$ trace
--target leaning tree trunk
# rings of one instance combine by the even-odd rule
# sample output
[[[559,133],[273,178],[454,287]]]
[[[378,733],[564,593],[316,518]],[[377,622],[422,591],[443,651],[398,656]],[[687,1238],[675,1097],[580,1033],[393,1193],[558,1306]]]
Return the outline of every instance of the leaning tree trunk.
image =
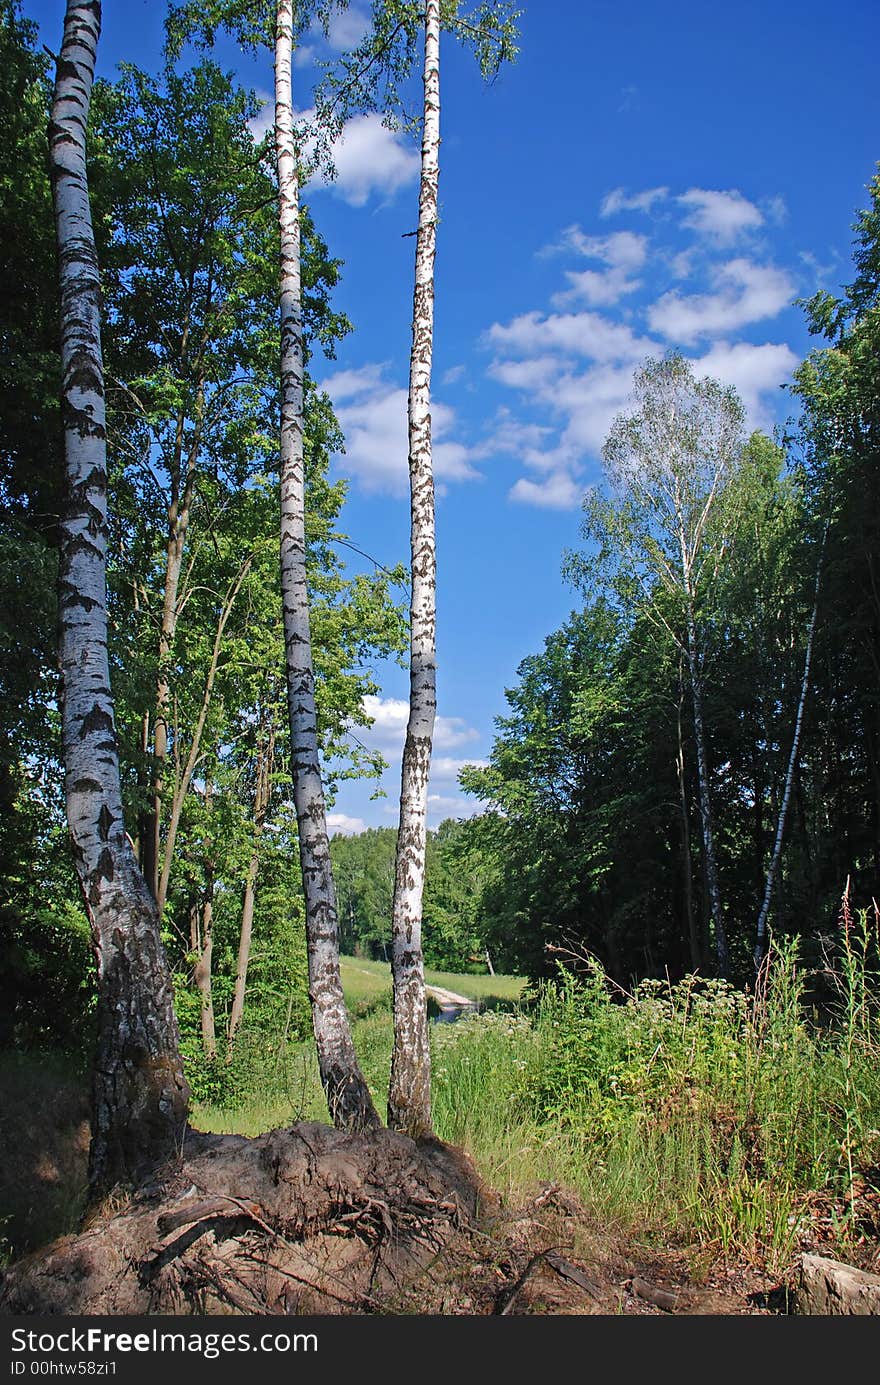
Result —
[[[90,1189],[95,1197],[118,1182],[136,1179],[150,1165],[179,1149],[186,1123],[189,1094],[180,1057],[170,972],[161,940],[157,908],[137,866],[125,831],[107,647],[106,563],[107,489],[104,382],[100,335],[100,287],[86,176],[85,140],[100,20],[100,0],[68,0],[49,130],[50,164],[58,246],[61,296],[62,403],[65,447],[66,503],[61,528],[59,571],[59,658],[62,692],[62,733],[67,813],[77,870],[89,918],[98,975],[98,1041],[94,1066]]]
[[[430,1057],[421,934],[425,862],[427,796],[436,705],[436,561],[430,403],[434,307],[434,268],[438,198],[440,130],[439,58],[440,0],[425,0],[424,107],[419,215],[416,250],[408,411],[411,506],[410,708],[403,758],[392,924],[392,952],[394,1039],[388,1105],[388,1125],[415,1137],[431,1132]]]
[[[257,882],[260,862],[260,845],[271,799],[271,785],[276,731],[275,710],[273,705],[268,712],[269,721],[264,740],[262,732],[257,746],[256,779],[254,802],[254,826],[250,856],[243,894],[235,984],[227,1031],[227,1062],[231,1062],[236,1034],[244,1014],[248,970],[250,958]]]
[[[777,820],[777,827],[773,850],[766,878],[764,895],[758,917],[753,961],[756,970],[760,969],[765,952],[767,926],[773,890],[780,863],[785,826],[798,759],[803,718],[809,687],[811,662],[818,611],[823,558],[828,529],[827,523],[821,541],[814,588],[814,600],[806,644],[804,667],[792,741],[782,799]]]
[[[182,407],[178,417],[171,471],[171,495],[169,500],[162,610],[159,631],[153,743],[152,791],[142,839],[142,867],[145,878],[162,910],[165,901],[160,892],[161,869],[163,792],[168,753],[172,693],[168,666],[174,643],[180,611],[180,583],[187,535],[197,476],[197,467],[204,417],[204,383],[200,379],[197,392],[195,433],[185,463],[185,476],[181,490],[185,418]]]
[[[304,372],[300,250],[299,189],[292,111],[292,0],[278,0],[275,57],[275,126],[281,254],[280,283],[281,346],[281,575],[294,795],[305,903],[311,1009],[321,1078],[332,1120],[338,1126],[353,1129],[376,1126],[380,1123],[354,1050],[339,969],[338,924],[319,757],[306,566],[304,450],[303,446]]]

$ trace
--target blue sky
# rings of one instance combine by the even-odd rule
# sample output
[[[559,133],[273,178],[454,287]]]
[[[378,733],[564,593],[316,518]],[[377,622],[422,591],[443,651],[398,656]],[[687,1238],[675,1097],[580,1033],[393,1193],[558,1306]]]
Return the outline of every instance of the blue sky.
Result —
[[[876,77],[880,11],[874,3],[744,0],[734,6],[687,2],[536,0],[523,6],[519,60],[486,87],[472,59],[446,36],[441,53],[441,219],[438,231],[433,423],[438,494],[438,716],[429,822],[475,811],[455,779],[462,760],[485,760],[519,662],[567,617],[576,599],[559,577],[562,550],[577,543],[580,497],[601,479],[600,446],[615,413],[625,407],[633,368],[646,356],[680,348],[699,370],[738,387],[753,425],[770,429],[795,413],[796,403],[782,387],[812,343],[795,300],[823,287],[835,291],[851,277],[852,224],[880,155],[880,89]],[[408,556],[405,411],[418,162],[417,145],[363,116],[352,124],[337,152],[338,183],[307,191],[317,225],[345,267],[336,302],[356,325],[333,362],[312,363],[333,398],[346,435],[346,454],[333,465],[352,479],[343,524],[353,541],[387,565]],[[161,41],[163,5],[145,0],[105,0],[99,69],[109,76],[122,58],[154,66]],[[367,785],[343,785],[329,821],[336,830],[396,823],[399,770],[395,761],[384,779],[388,797],[372,801]],[[405,726],[407,682],[401,669],[381,667],[371,740],[394,762]],[[226,43],[217,56],[263,94],[271,91],[270,57],[249,61]],[[62,0],[24,0],[49,48],[58,48],[63,18]],[[350,42],[362,28],[356,0],[330,33],[337,45]],[[306,53],[295,72],[297,106],[309,107],[311,70]]]

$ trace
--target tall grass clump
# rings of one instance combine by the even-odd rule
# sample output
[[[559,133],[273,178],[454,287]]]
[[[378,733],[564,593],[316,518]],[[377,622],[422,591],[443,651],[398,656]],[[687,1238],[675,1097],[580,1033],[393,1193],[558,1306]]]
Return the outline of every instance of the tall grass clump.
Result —
[[[609,983],[598,964],[587,958],[582,976],[562,969],[558,982],[544,986],[534,1022],[536,1036],[527,1070],[516,1089],[542,1139],[549,1127],[560,1132],[571,1157],[570,1180],[598,1215],[667,1235],[675,1233],[717,1243],[721,1249],[784,1259],[795,1245],[810,1193],[820,1192],[827,1202],[840,1245],[859,1232],[856,1191],[866,1170],[877,1163],[880,1116],[880,1034],[877,1017],[876,932],[862,914],[842,924],[836,961],[824,969],[833,997],[826,1023],[815,1023],[807,987],[815,978],[800,964],[795,940],[775,944],[753,993],[736,990],[729,983],[689,976],[678,982],[645,980],[629,995]]]

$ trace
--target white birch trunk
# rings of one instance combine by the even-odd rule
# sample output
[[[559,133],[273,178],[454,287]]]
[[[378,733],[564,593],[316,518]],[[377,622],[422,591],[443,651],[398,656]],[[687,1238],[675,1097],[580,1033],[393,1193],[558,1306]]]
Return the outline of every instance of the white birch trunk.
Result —
[[[113,704],[109,681],[106,590],[107,494],[104,380],[100,334],[100,286],[86,177],[85,140],[101,15],[99,0],[68,0],[49,131],[50,159],[61,285],[62,395],[67,496],[61,531],[59,574],[59,657],[62,685],[62,731],[67,812],[76,865],[90,922],[98,975],[99,1036],[94,1067],[90,1184],[93,1195],[141,1175],[150,1165],[179,1149],[187,1120],[188,1092],[180,1057],[170,973],[161,941],[157,908],[138,868],[124,826]]]
[[[798,757],[803,718],[809,686],[812,654],[818,610],[823,558],[828,529],[827,523],[821,541],[814,588],[814,600],[808,632],[803,674],[795,723],[782,800],[780,806],[773,850],[766,877],[765,890],[756,926],[756,940],[753,959],[756,970],[760,968],[765,953],[767,924],[774,885],[780,862],[785,826]]]
[[[310,998],[320,1073],[333,1124],[352,1129],[374,1127],[380,1123],[354,1051],[339,970],[338,926],[319,756],[306,568],[304,451],[303,447],[304,369],[300,251],[299,188],[292,110],[292,0],[278,0],[275,57],[275,125],[281,253],[280,286],[281,350],[281,574],[294,796],[305,902]]]
[[[440,125],[439,52],[440,19],[439,0],[425,0],[424,107],[419,214],[416,248],[408,413],[411,502],[411,610],[410,708],[403,758],[392,924],[392,954],[394,1038],[388,1105],[388,1125],[415,1138],[431,1132],[430,1057],[421,934],[425,862],[427,796],[436,705],[436,560],[430,402],[434,309],[434,269],[438,200]]]
[[[722,908],[715,850],[702,696],[702,678],[700,673],[695,621],[690,605],[687,616],[688,628],[688,661],[690,674],[697,764],[698,792],[710,914],[714,929],[714,940],[718,975],[725,977],[729,969],[729,953]]]

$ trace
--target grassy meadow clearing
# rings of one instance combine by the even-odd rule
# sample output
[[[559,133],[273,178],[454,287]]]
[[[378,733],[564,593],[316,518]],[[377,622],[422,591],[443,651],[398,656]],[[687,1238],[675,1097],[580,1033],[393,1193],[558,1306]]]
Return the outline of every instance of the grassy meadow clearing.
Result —
[[[431,1025],[434,1119],[438,1136],[469,1151],[487,1183],[512,1202],[553,1181],[574,1193],[592,1219],[644,1237],[691,1246],[696,1256],[741,1256],[780,1271],[805,1238],[851,1256],[880,1236],[880,1039],[877,978],[872,970],[877,924],[863,915],[847,933],[837,969],[802,967],[793,944],[774,949],[754,994],[691,976],[675,984],[649,980],[625,995],[589,963],[538,989],[527,989],[520,978],[427,973],[426,981],[471,995],[488,1006],[454,1023]],[[293,1119],[326,1119],[310,1045],[302,1045],[296,1059],[237,1107],[197,1106],[193,1123],[203,1128],[252,1134]],[[359,1057],[379,1110],[384,1110],[391,1045],[390,988],[386,965],[345,958],[343,976]],[[824,986],[821,1018],[813,997],[818,980]]]

